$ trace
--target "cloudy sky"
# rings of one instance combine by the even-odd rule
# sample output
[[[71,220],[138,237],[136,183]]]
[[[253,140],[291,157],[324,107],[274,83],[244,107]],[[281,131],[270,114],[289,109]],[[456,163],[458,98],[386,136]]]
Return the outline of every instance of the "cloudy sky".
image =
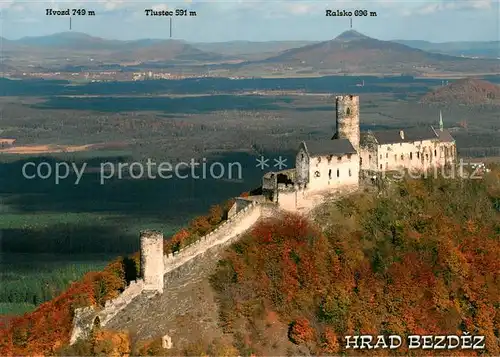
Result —
[[[96,16],[72,16],[72,30],[110,39],[169,38],[169,19],[165,17],[149,17],[145,15],[144,9],[184,9],[197,12],[197,17],[173,17],[173,38],[194,42],[217,42],[235,40],[264,41],[277,40],[327,40],[335,37],[343,31],[349,29],[349,17],[325,17],[325,9],[348,10],[362,9],[377,13],[377,17],[353,17],[353,28],[369,36],[385,40],[399,39],[425,40],[434,42],[455,41],[500,40],[500,15],[499,0],[416,0],[327,1],[319,0],[270,0],[264,1],[242,0],[190,0],[171,2],[157,0],[149,1],[110,0],[90,1],[38,1],[0,0],[0,35],[9,39],[50,34],[69,30],[69,17],[46,16],[46,9],[84,8],[96,12]]]

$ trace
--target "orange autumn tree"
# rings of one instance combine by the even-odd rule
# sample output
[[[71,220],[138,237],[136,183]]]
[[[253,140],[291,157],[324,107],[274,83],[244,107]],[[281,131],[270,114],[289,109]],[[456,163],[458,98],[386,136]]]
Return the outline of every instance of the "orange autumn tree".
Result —
[[[294,343],[299,344],[303,344],[312,341],[314,338],[314,331],[310,325],[309,321],[305,318],[299,318],[292,322],[290,326],[289,333],[289,337]]]
[[[140,255],[138,251],[129,258],[118,258],[112,262],[101,272],[91,272],[87,274],[79,281],[71,285],[64,293],[52,300],[41,305],[34,311],[19,317],[11,318],[7,321],[0,322],[0,355],[5,356],[34,355],[53,355],[62,347],[68,344],[73,325],[74,310],[80,307],[93,306],[102,307],[106,301],[114,298],[119,295],[127,285],[126,276],[126,270],[130,275],[130,262],[135,268],[134,278],[129,275],[128,279],[134,279],[140,273]],[[173,239],[173,244],[185,244],[192,236],[201,233],[192,226],[178,232]],[[221,209],[214,206],[208,215],[202,221],[220,222],[227,214],[229,202]],[[172,244],[165,244],[165,249],[171,249]]]
[[[269,307],[280,314],[280,320],[294,322],[297,315],[308,316],[309,324],[319,338],[311,353],[349,353],[339,341],[340,336],[359,334],[396,334],[404,336],[411,334],[451,335],[465,331],[486,336],[486,354],[500,355],[498,328],[500,320],[500,208],[497,203],[500,198],[498,170],[482,180],[470,180],[431,178],[396,182],[379,196],[361,192],[326,206],[317,216],[319,227],[315,228],[300,216],[288,215],[259,223],[248,236],[235,243],[213,277],[214,286],[219,293],[222,323],[239,332],[265,318],[258,313]],[[249,338],[244,348],[258,348]],[[409,352],[402,348],[393,352],[404,355]],[[270,345],[276,341],[265,341]]]
[[[107,266],[102,272],[91,272],[86,274],[81,281],[74,283],[60,296],[39,306],[35,311],[13,319],[0,331],[0,355],[10,356],[27,355],[54,354],[61,347],[68,343],[70,334],[72,329],[73,313],[76,308],[90,306],[103,306],[106,300],[115,298],[126,286],[125,275],[125,258],[119,258]]]

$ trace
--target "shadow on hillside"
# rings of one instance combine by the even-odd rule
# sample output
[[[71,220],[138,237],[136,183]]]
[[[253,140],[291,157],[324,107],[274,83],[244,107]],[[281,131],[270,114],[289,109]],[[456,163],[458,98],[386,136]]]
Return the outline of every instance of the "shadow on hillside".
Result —
[[[87,223],[58,224],[36,228],[2,229],[2,235],[1,248],[3,253],[30,253],[41,254],[45,253],[58,254],[81,254],[104,253],[114,253],[119,254],[132,253],[138,250],[139,244],[139,231],[134,234],[121,232],[119,226],[109,225],[109,226]]]

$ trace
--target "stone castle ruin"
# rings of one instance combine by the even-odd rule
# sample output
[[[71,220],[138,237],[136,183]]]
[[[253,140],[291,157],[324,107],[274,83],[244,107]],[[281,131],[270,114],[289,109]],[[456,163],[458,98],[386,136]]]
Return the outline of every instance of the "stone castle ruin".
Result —
[[[454,139],[443,127],[442,118],[438,130],[433,127],[377,132],[360,133],[359,120],[359,97],[351,95],[336,96],[336,132],[332,137],[317,141],[302,141],[297,151],[295,168],[276,172],[270,172],[263,175],[262,195],[236,198],[234,204],[228,213],[228,219],[211,232],[175,253],[165,255],[163,251],[163,234],[155,231],[143,231],[140,237],[141,269],[141,278],[130,283],[117,298],[107,302],[103,308],[89,307],[76,309],[70,344],[74,344],[78,339],[87,338],[95,326],[104,327],[131,303],[137,296],[161,294],[169,287],[169,274],[193,263],[209,251],[223,251],[227,245],[233,243],[261,219],[273,217],[283,211],[307,211],[323,201],[329,195],[337,195],[359,189],[361,176],[389,170],[411,169],[426,170],[434,167],[452,164],[456,161],[456,149]]]
[[[264,199],[275,203],[282,209],[293,212],[312,208],[327,195],[333,193],[348,192],[359,188],[360,178],[379,174],[383,172],[409,170],[422,172],[437,167],[455,164],[457,155],[455,141],[447,130],[443,128],[443,122],[440,114],[439,129],[432,126],[375,132],[371,131],[360,133],[360,116],[359,97],[352,95],[336,96],[336,132],[331,139],[326,138],[318,141],[302,141],[297,151],[295,168],[264,174],[262,186]]]

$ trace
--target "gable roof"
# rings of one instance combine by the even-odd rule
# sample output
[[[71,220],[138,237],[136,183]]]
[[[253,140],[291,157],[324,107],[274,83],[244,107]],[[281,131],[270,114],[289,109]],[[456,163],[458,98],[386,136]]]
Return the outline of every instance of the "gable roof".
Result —
[[[310,157],[321,156],[336,155],[336,156],[348,154],[356,154],[357,152],[348,139],[335,139],[333,140],[304,141],[302,143]]]
[[[448,130],[445,129],[442,131],[438,129],[435,129],[435,131],[438,137],[441,142],[453,142],[455,141],[451,134]]]
[[[436,130],[431,126],[426,127],[414,128],[409,128],[398,130],[394,130],[380,131],[367,133],[364,135],[372,135],[376,140],[379,145],[402,143],[436,139],[445,142],[453,142],[454,140],[448,130]],[[403,131],[404,140],[402,137],[401,139],[400,131]]]

